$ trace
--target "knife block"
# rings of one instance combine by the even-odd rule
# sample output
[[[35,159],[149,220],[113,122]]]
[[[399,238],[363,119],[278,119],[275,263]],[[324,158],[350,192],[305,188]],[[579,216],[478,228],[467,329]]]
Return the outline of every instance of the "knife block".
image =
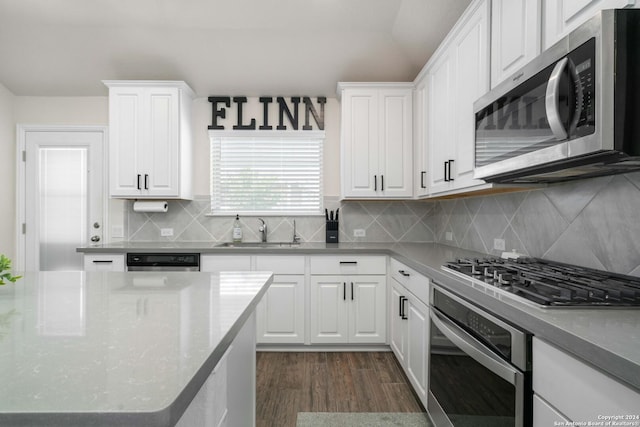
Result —
[[[339,221],[333,220],[326,220],[326,243],[339,243]]]

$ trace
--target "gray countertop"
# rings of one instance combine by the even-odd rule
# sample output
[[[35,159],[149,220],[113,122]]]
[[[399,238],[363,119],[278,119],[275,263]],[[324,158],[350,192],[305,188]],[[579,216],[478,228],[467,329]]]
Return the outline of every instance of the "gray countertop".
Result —
[[[640,391],[640,309],[573,308],[565,309],[561,308],[547,309],[537,308],[472,284],[467,280],[459,278],[441,270],[441,265],[448,261],[463,257],[482,257],[487,255],[444,245],[424,243],[342,243],[336,244],[314,243],[304,243],[297,247],[257,248],[218,248],[216,243],[126,243],[78,248],[79,252],[96,253],[124,253],[134,251],[163,251],[170,252],[191,251],[209,254],[247,253],[252,254],[286,254],[377,253],[390,255],[428,277],[434,282],[465,297],[488,310],[587,362]]]
[[[167,426],[175,424],[254,309],[271,282],[272,276],[269,272],[175,273],[127,273],[37,272],[25,274],[18,282],[0,287],[0,425],[95,426],[112,425]]]

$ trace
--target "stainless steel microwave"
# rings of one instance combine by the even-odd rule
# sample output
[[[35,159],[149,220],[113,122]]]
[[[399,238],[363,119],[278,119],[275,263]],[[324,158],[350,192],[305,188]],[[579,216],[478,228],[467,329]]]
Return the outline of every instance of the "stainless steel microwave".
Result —
[[[490,182],[507,183],[547,183],[640,170],[640,10],[629,9],[603,10],[533,60],[518,72],[474,103],[475,123],[475,164],[474,177]]]

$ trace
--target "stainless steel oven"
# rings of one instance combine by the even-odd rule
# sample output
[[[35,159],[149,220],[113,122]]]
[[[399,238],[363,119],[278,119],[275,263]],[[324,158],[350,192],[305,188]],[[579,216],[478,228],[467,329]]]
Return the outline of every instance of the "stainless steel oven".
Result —
[[[428,410],[436,427],[531,427],[532,415],[531,362],[531,335],[500,319],[471,303],[435,285],[432,290],[430,317],[430,356]]]

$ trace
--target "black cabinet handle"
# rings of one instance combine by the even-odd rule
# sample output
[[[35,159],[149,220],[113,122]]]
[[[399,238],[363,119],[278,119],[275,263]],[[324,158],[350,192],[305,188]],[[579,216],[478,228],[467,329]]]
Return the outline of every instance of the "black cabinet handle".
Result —
[[[345,264],[351,264],[356,265],[357,263],[357,261],[341,261],[338,263],[342,265]]]
[[[92,262],[97,264],[102,263],[113,263],[113,261],[111,260],[93,260]]]
[[[381,191],[384,191],[384,175],[381,175]]]
[[[408,300],[406,297],[402,296],[400,296],[399,299],[399,305],[400,303],[399,311],[400,317],[405,320],[409,318],[407,317],[404,309],[405,307],[404,302]]]
[[[411,274],[407,273],[403,270],[398,270],[398,272],[402,275],[406,277],[409,277],[410,275]]]
[[[448,163],[448,171],[449,181],[454,181],[454,178],[452,178],[451,170],[451,166],[454,161],[452,158]]]
[[[374,191],[377,191],[377,175],[374,175]]]
[[[140,190],[141,190],[141,186],[140,182],[141,176],[140,174],[137,174],[137,189]]]
[[[421,188],[425,189],[426,188],[425,181],[426,171],[422,171],[421,174]]]
[[[445,161],[444,164],[444,181],[447,182],[449,181],[447,174],[448,168],[448,161]]]
[[[354,298],[354,286],[352,281],[351,283],[351,299],[353,302]]]
[[[343,300],[346,301],[346,282],[343,282]]]
[[[148,185],[148,181],[149,175],[147,174],[145,174],[144,182],[144,186],[145,190],[148,190],[149,189]]]

